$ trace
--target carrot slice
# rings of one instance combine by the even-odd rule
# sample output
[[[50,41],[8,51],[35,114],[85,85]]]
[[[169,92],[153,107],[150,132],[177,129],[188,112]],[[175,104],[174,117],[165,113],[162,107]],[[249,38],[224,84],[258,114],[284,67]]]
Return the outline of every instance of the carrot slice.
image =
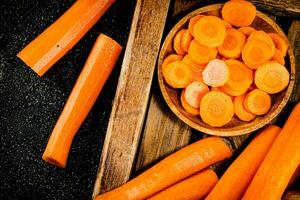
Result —
[[[275,51],[275,52],[272,58],[271,57],[271,61],[275,61],[282,65],[285,65],[285,61],[283,56],[280,50],[276,48]]]
[[[232,25],[228,22],[224,20],[223,21],[223,22],[225,26],[226,29],[231,29],[232,27]]]
[[[215,47],[220,46],[223,42],[225,38],[226,34],[226,30],[225,26],[223,22],[219,17],[211,16],[205,16],[201,18],[195,23],[195,24],[193,28],[193,33],[196,40],[201,44],[208,47]]]
[[[266,43],[259,40],[250,40],[252,41],[247,41],[245,45],[242,50],[242,58],[245,64],[249,67],[253,69],[257,69],[259,66],[265,63],[272,57],[272,53],[270,48]]]
[[[282,65],[276,62],[268,62],[257,69],[255,73],[255,83],[258,88],[270,94],[274,94],[280,92],[286,88],[289,82],[289,77],[290,77],[289,73],[286,68]]]
[[[183,62],[187,64],[187,66],[188,64],[191,70],[192,70],[193,76],[193,80],[199,82],[203,82],[202,73],[206,66],[207,65],[202,65],[194,63],[189,57],[189,55],[185,55],[185,56],[182,61]]]
[[[189,20],[188,29],[193,37],[194,34],[193,33],[193,28],[196,22],[201,18],[205,16],[206,15],[197,15],[193,17]]]
[[[206,169],[202,171],[166,189],[149,198],[148,200],[166,200],[168,199],[177,200],[190,199],[188,200],[197,199],[204,199],[207,194],[208,194],[218,181],[218,178],[216,174],[213,170],[209,169]]]
[[[251,121],[257,116],[247,111],[244,107],[244,100],[246,95],[244,93],[243,95],[235,97],[234,100],[235,114],[240,120],[249,122],[250,121]]]
[[[233,59],[229,59],[225,61],[225,62],[228,67],[229,71],[229,77],[224,86],[221,87],[221,90],[226,93],[233,96],[239,96],[245,93],[253,82],[253,73],[245,64],[240,61]]]
[[[165,70],[165,72],[164,76],[165,80],[171,87],[176,88],[184,88],[188,86],[193,80],[193,77],[192,72],[188,65],[184,63],[181,61],[175,61],[167,65],[167,70]]]
[[[173,43],[173,47],[175,52],[179,55],[183,55],[185,54],[182,48],[181,47],[181,41],[183,34],[185,31],[185,29],[182,29],[178,32],[177,32],[174,38]]]
[[[242,27],[251,25],[255,18],[256,14],[256,7],[251,3],[247,1],[241,0],[235,0],[233,1],[227,1],[224,5],[221,12],[222,14],[223,19],[227,21],[234,26],[238,27]]]
[[[191,42],[193,38],[194,37],[190,34],[189,30],[185,30],[182,36],[181,41],[181,48],[184,52],[188,52],[188,49]]]
[[[175,61],[182,60],[182,56],[175,54],[171,54],[167,56],[164,60],[162,66],[162,73],[164,77],[166,73],[166,71],[167,69],[169,64]]]
[[[270,110],[271,106],[271,98],[269,94],[259,89],[254,89],[247,94],[244,100],[244,106],[247,111],[256,115],[263,115],[267,113]]]
[[[189,56],[192,61],[198,64],[207,64],[208,62],[216,57],[218,52],[217,49],[218,48],[213,48],[201,45],[199,42],[194,39],[194,40],[191,41],[188,51]]]
[[[162,190],[198,172],[219,161],[226,159],[232,155],[231,149],[227,145],[220,137],[207,137],[183,148],[167,157],[149,169],[130,181],[111,191],[96,197],[96,200],[121,199],[128,199],[134,200],[145,199]]]
[[[280,50],[283,57],[285,57],[287,53],[288,47],[288,45],[285,39],[280,35],[276,33],[268,33],[268,34],[272,39],[276,47],[276,48]]]
[[[275,52],[275,45],[272,39],[266,32],[262,31],[255,31],[248,37],[248,41],[253,40],[259,40],[259,41],[267,43],[268,47],[269,46],[271,50],[271,56],[273,56]]]
[[[218,47],[219,54],[227,58],[239,58],[241,54],[242,49],[244,46],[246,41],[246,37],[243,33],[236,29],[232,29],[227,29],[226,32],[226,36],[224,41],[222,45]]]
[[[42,157],[46,162],[57,166],[63,168],[65,167],[72,141],[77,131],[92,107],[110,74],[120,54],[122,47],[112,39],[102,34],[100,34],[95,43],[81,73],[78,78],[60,116],[52,132],[45,150]]]
[[[187,103],[184,96],[185,90],[186,89],[184,89],[181,94],[180,101],[181,99],[181,104],[185,111],[186,111],[193,116],[195,116],[199,115],[199,109],[193,107]]]
[[[246,148],[239,156],[229,167],[226,171],[213,189],[208,195],[205,200],[240,200],[255,174],[260,165],[277,137],[281,129],[276,126],[270,125],[264,129],[261,133],[254,138]]]
[[[227,81],[229,77],[229,70],[227,64],[222,60],[218,59],[214,59],[210,61],[204,70],[202,74],[204,83],[208,85],[209,86],[216,87],[223,86]]]
[[[57,20],[41,34],[37,37],[20,52],[17,55],[20,59],[40,76],[42,76],[50,68],[72,48],[89,30],[101,17],[107,10],[116,0],[104,0],[100,1],[96,0],[80,0],[82,1],[77,1]]]
[[[191,84],[187,86],[185,90],[185,94],[184,96],[187,103],[191,106],[195,108],[199,108],[200,107],[200,103],[201,99],[205,94],[209,92],[209,90],[208,86],[201,82],[192,82]]]
[[[202,97],[200,105],[200,115],[203,121],[209,125],[213,127],[220,127],[226,125],[232,118],[234,114],[234,106],[232,101],[230,97],[222,92],[212,91],[211,91]]]
[[[247,36],[251,35],[253,32],[258,31],[256,29],[250,26],[245,26],[247,27],[240,27],[238,30],[245,34]]]

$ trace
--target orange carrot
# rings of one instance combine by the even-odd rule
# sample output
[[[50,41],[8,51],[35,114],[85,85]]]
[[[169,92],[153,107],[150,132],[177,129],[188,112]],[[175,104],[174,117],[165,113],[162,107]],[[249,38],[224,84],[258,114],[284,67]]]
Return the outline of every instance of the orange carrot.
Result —
[[[247,111],[256,115],[263,115],[267,113],[270,110],[271,106],[271,98],[269,94],[259,89],[254,89],[247,94],[244,100],[244,106]]]
[[[280,199],[284,192],[293,174],[296,170],[299,164],[300,160],[300,116],[300,103],[298,103],[290,115],[280,133],[270,149],[262,163],[256,173],[252,181],[246,191],[242,199],[245,200],[274,200]]]
[[[251,121],[257,116],[247,111],[244,107],[244,100],[246,95],[244,93],[243,95],[235,97],[234,100],[235,115],[241,120],[244,121]]]
[[[173,62],[178,60],[182,60],[182,56],[175,54],[171,54],[167,56],[164,60],[162,66],[162,73],[164,77],[166,75],[166,71],[169,64]]]
[[[283,56],[280,50],[276,48],[273,56],[271,59],[271,61],[275,61],[282,65],[285,65],[285,61]]]
[[[201,64],[197,64],[192,61],[191,60],[188,54],[186,55],[185,56],[182,61],[183,62],[188,65],[189,65],[189,66],[192,71],[193,76],[193,80],[199,82],[203,82],[202,73],[206,66],[207,65]]]
[[[231,149],[227,145],[220,137],[207,137],[188,146],[174,153],[141,174],[120,187],[109,192],[96,197],[96,200],[118,199],[119,200],[134,200],[145,199],[162,190],[202,170],[206,168],[212,164],[225,159],[232,155]]]
[[[82,0],[78,1],[75,1],[71,8],[41,34],[36,38],[21,51],[17,56],[22,60],[33,70],[40,76],[41,76],[61,58],[79,41],[100,18],[114,2],[115,0]]]
[[[258,40],[267,44],[269,47],[271,51],[271,56],[273,56],[275,52],[275,45],[271,37],[265,32],[260,30],[261,31],[255,31],[248,37],[248,41],[254,40]]]
[[[224,5],[221,12],[222,14],[223,19],[225,20],[234,26],[238,27],[242,27],[251,25],[255,18],[256,14],[256,10],[255,6],[251,3],[247,1],[241,0],[236,0],[232,1],[227,1]]]
[[[191,42],[193,38],[194,37],[190,34],[189,30],[185,30],[182,36],[181,41],[181,48],[184,52],[188,52],[188,49]]]
[[[247,36],[252,35],[250,34],[256,31],[256,29],[250,26],[245,26],[247,27],[240,27],[238,30],[245,34]]]
[[[226,171],[213,189],[206,198],[205,200],[240,200],[255,174],[256,172],[279,133],[281,128],[271,125],[265,128],[261,133],[254,138],[246,148],[239,156],[229,167]]]
[[[192,82],[191,84],[186,87],[184,96],[187,103],[191,106],[195,108],[199,108],[200,107],[200,103],[201,99],[205,94],[209,92],[209,90],[208,86],[201,82]]]
[[[167,70],[165,70],[164,78],[168,85],[169,85],[174,88],[184,88],[188,86],[193,80],[193,75],[191,70],[188,65],[181,61],[175,61],[167,65]]]
[[[191,200],[203,199],[207,195],[217,182],[218,178],[216,174],[213,170],[209,169],[206,169],[190,177],[189,177],[182,181],[164,190],[149,198],[148,200],[165,200],[169,199],[176,200],[182,200],[186,199]]]
[[[216,87],[223,86],[227,81],[229,77],[229,70],[227,64],[222,60],[218,59],[214,59],[210,61],[204,70],[202,74],[204,83],[208,85],[209,86]]]
[[[223,22],[225,26],[226,29],[231,29],[232,27],[232,25],[228,22],[224,20],[223,21]]]
[[[225,38],[226,34],[226,30],[225,26],[223,22],[219,17],[211,16],[205,16],[201,18],[195,23],[195,24],[193,28],[193,35],[198,42],[203,45],[209,47],[215,47],[220,46],[223,42]]]
[[[287,53],[288,47],[288,45],[285,39],[280,35],[276,33],[268,33],[268,34],[272,39],[276,47],[276,48],[280,50],[283,57],[285,57]]]
[[[207,47],[202,45],[197,41],[195,39],[191,41],[188,51],[189,56],[191,60],[197,64],[206,64],[212,59],[216,57],[218,52],[216,48]]]
[[[173,47],[175,52],[179,55],[184,55],[184,51],[181,46],[181,41],[183,34],[185,31],[185,29],[181,29],[181,30],[177,32],[174,38],[173,43]]]
[[[197,108],[195,108],[189,105],[186,101],[184,95],[185,97],[184,93],[185,95],[185,89],[184,89],[181,94],[180,98],[181,104],[185,111],[192,115],[192,116],[196,116],[199,115],[199,109]]]
[[[197,15],[193,17],[189,20],[188,29],[190,31],[191,35],[195,35],[193,33],[193,28],[195,24],[198,20],[204,16],[206,15]]]
[[[96,41],[92,50],[87,60],[81,73],[78,78],[74,87],[55,126],[52,132],[42,158],[49,163],[64,168],[66,164],[67,159],[71,144],[74,136],[88,114],[101,90],[109,76],[120,54],[122,47],[112,39],[102,34],[100,34]]]

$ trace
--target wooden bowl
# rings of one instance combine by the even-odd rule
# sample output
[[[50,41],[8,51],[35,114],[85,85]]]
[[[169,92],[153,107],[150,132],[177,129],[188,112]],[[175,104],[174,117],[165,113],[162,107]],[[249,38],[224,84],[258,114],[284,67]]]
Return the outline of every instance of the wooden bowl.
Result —
[[[223,4],[214,4],[212,5],[200,8],[183,17],[172,29],[167,36],[160,51],[158,62],[158,78],[161,91],[165,100],[170,108],[175,114],[178,117],[188,125],[197,130],[208,134],[222,136],[235,136],[250,133],[270,123],[283,109],[287,103],[292,93],[295,81],[295,60],[293,52],[290,45],[285,59],[287,68],[290,73],[290,80],[289,84],[285,90],[277,94],[271,96],[272,98],[272,106],[270,110],[266,115],[258,116],[252,122],[244,122],[235,117],[227,124],[221,128],[212,127],[202,121],[200,116],[193,116],[186,112],[181,105],[180,100],[180,96],[181,90],[171,88],[164,80],[162,74],[162,64],[165,57],[174,52],[172,48],[172,42],[176,33],[183,28],[187,28],[189,19],[196,15],[201,14],[211,15],[213,14],[220,13],[220,10]],[[283,36],[288,44],[289,44],[288,40],[284,33],[278,25],[266,15],[258,11],[252,26],[259,30],[263,30],[267,32],[275,32]]]

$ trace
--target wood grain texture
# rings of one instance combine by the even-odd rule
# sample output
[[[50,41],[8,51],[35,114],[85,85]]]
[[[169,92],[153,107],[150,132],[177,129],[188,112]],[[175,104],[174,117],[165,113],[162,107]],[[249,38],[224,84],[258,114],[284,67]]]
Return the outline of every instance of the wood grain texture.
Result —
[[[290,191],[288,192],[284,195],[283,200],[299,200],[300,198],[300,191]]]
[[[109,122],[101,157],[93,194],[94,197],[101,192],[108,191],[122,184],[128,180],[131,172],[140,136],[143,126],[144,118],[147,108],[151,84],[162,35],[164,28],[169,6],[170,0],[153,1],[151,0],[138,0],[136,5],[131,28],[120,75],[115,98]]]

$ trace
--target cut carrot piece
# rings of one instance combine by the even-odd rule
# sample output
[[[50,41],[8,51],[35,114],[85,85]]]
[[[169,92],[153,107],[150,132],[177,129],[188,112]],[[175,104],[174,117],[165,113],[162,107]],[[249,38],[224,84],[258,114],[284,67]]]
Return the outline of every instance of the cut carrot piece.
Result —
[[[218,52],[216,48],[207,47],[202,45],[197,41],[194,38],[190,44],[188,51],[189,56],[192,61],[198,64],[207,64],[208,62],[216,57]]]
[[[236,29],[227,29],[226,32],[226,36],[224,41],[222,45],[218,47],[219,54],[227,58],[239,58],[241,54],[242,49],[244,46],[246,41],[246,37],[243,33]]]
[[[300,104],[298,103],[290,115],[280,133],[273,144],[263,161],[247,189],[242,199],[245,200],[258,200],[262,199],[267,200],[280,200],[293,174],[296,170],[299,165],[300,157],[300,149],[299,151],[300,143]]]
[[[173,43],[173,47],[175,52],[179,55],[183,55],[185,54],[182,48],[181,47],[181,41],[183,34],[185,31],[185,29],[182,29],[178,32],[177,32],[174,38]]]
[[[256,29],[250,26],[245,26],[247,27],[240,27],[238,30],[245,34],[247,36],[251,35],[253,32],[258,31]]]
[[[276,47],[276,48],[280,50],[283,57],[285,57],[287,53],[288,47],[288,45],[285,39],[280,35],[276,33],[268,33],[268,34],[272,39]]]
[[[165,200],[169,199],[176,200],[183,200],[204,199],[207,194],[208,194],[218,181],[218,177],[214,171],[210,169],[206,169],[174,185],[164,190],[149,198],[148,200]]]
[[[271,106],[271,98],[269,94],[259,89],[254,89],[247,94],[244,100],[244,106],[247,111],[256,115],[263,115],[267,113],[270,110]]]
[[[258,40],[262,42],[264,42],[270,47],[271,51],[271,56],[273,56],[275,52],[275,45],[272,39],[266,32],[262,31],[255,31],[248,37],[248,41],[254,40]]]
[[[77,1],[57,20],[41,34],[36,38],[21,51],[17,55],[20,59],[40,76],[41,76],[61,58],[79,41],[100,18],[114,2],[116,0],[80,0],[82,1]]]
[[[258,88],[270,94],[274,94],[280,92],[286,88],[289,82],[289,73],[286,68],[282,65],[276,62],[268,62],[257,69],[255,73],[255,83]]]
[[[171,54],[167,56],[164,60],[162,66],[162,72],[163,76],[165,76],[167,68],[169,64],[175,61],[182,60],[182,56],[175,54]]]
[[[209,90],[208,86],[201,82],[192,82],[191,84],[186,87],[185,92],[185,96],[184,96],[187,103],[191,106],[195,108],[199,108],[200,107],[200,103],[201,99],[205,94],[209,92]]]
[[[165,70],[165,72],[164,76],[165,80],[171,87],[176,88],[184,88],[188,86],[193,80],[193,77],[192,72],[189,66],[181,61],[175,61],[167,65],[167,70]]]
[[[253,69],[257,69],[259,66],[265,63],[272,57],[272,53],[270,48],[266,43],[259,40],[250,40],[252,41],[247,41],[245,45],[242,50],[242,58],[245,64],[249,67]]]
[[[192,106],[187,103],[184,96],[185,90],[186,89],[184,89],[181,94],[180,101],[181,99],[181,104],[185,111],[186,111],[190,114],[194,116],[200,115],[199,114],[199,109],[197,108],[192,107]]]
[[[275,51],[275,52],[272,58],[271,57],[271,61],[275,61],[282,65],[285,65],[285,61],[283,56],[280,50],[276,48]]]
[[[210,16],[214,16],[219,17],[220,15],[220,11],[217,9],[213,9],[215,10],[211,10],[207,11],[207,15]]]
[[[227,81],[229,77],[229,72],[227,64],[222,60],[218,59],[214,59],[210,61],[204,70],[202,74],[204,83],[208,85],[208,86],[215,87],[223,86]]]
[[[246,148],[239,156],[229,167],[226,171],[213,189],[206,198],[205,200],[240,200],[255,174],[260,165],[277,137],[281,129],[276,126],[270,125],[264,129],[261,133],[254,138]]]
[[[231,120],[234,115],[234,106],[232,101],[230,97],[222,92],[213,91],[208,93],[202,97],[200,105],[200,115],[203,121],[209,125],[213,127],[220,127],[225,125]]]
[[[222,92],[222,90],[218,87],[211,87],[211,91],[217,91]]]
[[[187,66],[188,64],[191,70],[192,70],[193,76],[193,80],[199,82],[203,82],[202,73],[206,66],[207,65],[202,65],[194,63],[189,57],[189,55],[185,55],[185,56],[182,61],[183,62],[187,64]]]
[[[169,156],[135,178],[115,189],[111,191],[96,197],[96,200],[120,199],[125,200],[136,200],[145,199],[170,186],[202,170],[215,163],[225,159],[231,156],[232,152],[229,146],[219,137],[207,137],[185,147]]]
[[[224,5],[221,12],[222,14],[223,19],[225,20],[234,26],[238,27],[242,27],[251,25],[255,18],[256,14],[256,7],[251,3],[247,1],[241,0],[235,0],[233,1],[227,1]]]
[[[185,30],[182,36],[181,41],[181,48],[184,52],[188,52],[188,49],[191,42],[193,38],[194,37],[190,34],[189,30]]]
[[[228,94],[232,96],[239,96],[245,93],[253,82],[253,73],[245,64],[240,61],[233,59],[229,59],[225,61],[225,62],[228,67],[229,73],[229,77],[224,86],[221,87],[221,90]]]
[[[225,38],[226,34],[226,30],[225,26],[223,22],[224,21],[219,18],[214,16],[204,16],[196,22],[193,28],[193,33],[196,40],[201,44],[208,47],[215,47],[220,46],[223,42]]]
[[[191,35],[195,35],[193,33],[193,28],[196,22],[201,18],[205,16],[206,15],[197,15],[193,17],[189,20],[188,29],[190,31]]]
[[[228,22],[224,20],[223,21],[223,22],[225,26],[226,29],[231,29],[232,27],[232,25]]]
[[[101,33],[94,45],[81,73],[80,74],[70,95],[58,120],[54,128],[42,157],[46,162],[63,168],[66,166],[66,162],[73,138],[91,109],[110,74],[120,54],[122,47],[116,42],[110,38],[102,34]]]
[[[238,96],[234,98],[235,115],[241,120],[243,121],[247,121],[248,122],[253,120],[253,119],[257,116],[247,111],[244,107],[244,100],[246,95],[244,94],[245,95]]]

